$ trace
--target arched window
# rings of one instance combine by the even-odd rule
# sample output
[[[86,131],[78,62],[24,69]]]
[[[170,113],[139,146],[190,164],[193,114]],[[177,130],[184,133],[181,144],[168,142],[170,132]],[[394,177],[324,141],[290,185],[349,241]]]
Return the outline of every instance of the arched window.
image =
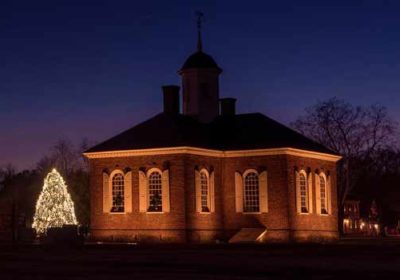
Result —
[[[112,205],[111,212],[124,212],[124,175],[120,173],[116,173],[112,178]]]
[[[148,203],[149,207],[148,210],[150,212],[162,212],[162,177],[160,172],[156,171],[150,173],[148,180],[148,187],[149,185],[148,192],[149,190],[148,199]]]
[[[308,189],[306,176],[302,173],[300,173],[299,176],[299,188],[301,213],[308,213],[308,192],[307,194]]]
[[[326,181],[324,176],[320,175],[320,200],[321,210],[321,214],[328,214],[327,190],[326,185]]]
[[[203,172],[200,172],[200,178],[201,196],[201,212],[210,212],[209,203],[209,182],[208,177],[205,171],[201,171]]]
[[[258,174],[254,172],[249,172],[246,176],[245,174],[244,183],[244,204],[243,211],[246,212],[258,212],[260,211],[259,198],[259,181]]]

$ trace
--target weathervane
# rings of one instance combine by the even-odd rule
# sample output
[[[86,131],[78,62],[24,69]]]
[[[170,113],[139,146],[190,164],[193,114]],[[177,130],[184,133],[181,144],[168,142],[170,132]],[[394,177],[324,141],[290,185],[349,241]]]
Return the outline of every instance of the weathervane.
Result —
[[[198,38],[197,49],[200,53],[202,50],[202,46],[201,33],[202,23],[204,20],[204,14],[200,11],[196,11],[197,20]]]

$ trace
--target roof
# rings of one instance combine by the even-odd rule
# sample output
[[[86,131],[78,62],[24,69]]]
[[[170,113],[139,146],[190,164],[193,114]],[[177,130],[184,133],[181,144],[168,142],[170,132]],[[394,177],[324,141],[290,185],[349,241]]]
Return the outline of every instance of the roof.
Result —
[[[220,68],[215,61],[211,56],[201,51],[197,51],[197,52],[189,56],[186,60],[181,69],[182,70],[194,68],[213,68],[221,70]]]
[[[192,117],[180,114],[176,114],[160,113],[146,121],[135,126],[89,149],[85,153],[155,148],[161,148],[186,146],[226,151],[233,150],[261,149],[274,148],[294,148],[330,154],[337,154],[324,146],[309,139],[295,131],[260,113],[242,114],[230,116],[219,116],[212,122],[207,124],[201,123]]]

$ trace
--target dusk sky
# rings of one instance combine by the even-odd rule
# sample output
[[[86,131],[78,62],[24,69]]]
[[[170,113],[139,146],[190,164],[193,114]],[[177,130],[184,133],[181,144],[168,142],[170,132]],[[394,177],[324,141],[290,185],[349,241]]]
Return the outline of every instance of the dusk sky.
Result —
[[[32,168],[58,139],[65,137],[76,143],[85,137],[93,141],[100,142],[160,112],[162,108],[161,85],[181,83],[177,72],[187,57],[196,50],[196,37],[195,10],[204,11],[203,45],[205,52],[213,56],[224,72],[221,77],[220,91],[221,97],[236,97],[239,113],[258,111],[287,124],[301,114],[305,108],[321,100],[336,96],[358,105],[382,104],[388,107],[390,113],[396,120],[400,121],[400,1],[294,1],[133,1],[69,0],[45,1],[1,0],[0,8],[0,165],[10,162],[20,168]]]

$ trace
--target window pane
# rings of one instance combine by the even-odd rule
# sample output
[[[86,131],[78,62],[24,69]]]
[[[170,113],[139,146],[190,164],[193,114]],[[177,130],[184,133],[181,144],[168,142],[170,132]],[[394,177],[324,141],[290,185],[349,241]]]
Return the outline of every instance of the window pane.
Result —
[[[303,175],[305,174],[300,174],[299,177],[300,181],[299,179],[300,187],[299,185],[300,191],[300,200],[301,212],[304,213],[308,213],[308,205],[307,190],[307,186],[306,177]]]
[[[244,212],[259,212],[259,183],[258,176],[256,173],[252,172],[247,175],[246,174],[244,185]]]
[[[124,177],[121,173],[114,175],[112,179],[112,207],[111,212],[124,212]]]
[[[323,214],[327,214],[327,200],[326,189],[326,185],[325,178],[322,176],[320,176],[320,195],[321,213]]]
[[[209,212],[208,197],[209,190],[208,189],[208,179],[206,174],[204,173],[206,172],[201,172],[200,175],[201,194],[201,204],[202,212]]]
[[[149,177],[149,206],[148,211],[151,212],[162,212],[162,181],[161,174],[158,172],[152,172]]]

